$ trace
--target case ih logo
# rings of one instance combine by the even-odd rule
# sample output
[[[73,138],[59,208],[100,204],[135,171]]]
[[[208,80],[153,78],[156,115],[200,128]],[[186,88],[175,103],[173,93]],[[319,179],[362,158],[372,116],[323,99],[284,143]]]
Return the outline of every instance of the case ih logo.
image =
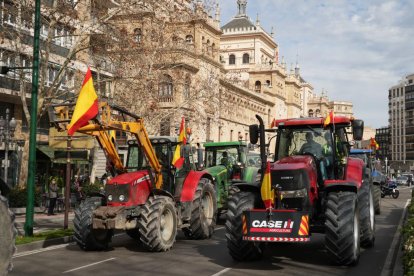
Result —
[[[294,222],[290,219],[286,221],[280,220],[275,221],[273,220],[268,221],[264,220],[262,221],[258,220],[254,220],[251,225],[250,231],[251,233],[255,232],[268,233],[291,233],[292,231]]]

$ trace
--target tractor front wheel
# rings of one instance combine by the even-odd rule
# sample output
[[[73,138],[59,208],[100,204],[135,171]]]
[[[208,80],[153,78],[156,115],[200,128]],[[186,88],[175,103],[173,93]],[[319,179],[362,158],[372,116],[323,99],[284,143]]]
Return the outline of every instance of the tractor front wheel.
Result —
[[[90,250],[104,250],[108,248],[108,245],[112,238],[113,234],[113,230],[99,229],[92,229],[93,211],[101,205],[101,198],[97,197],[92,197],[86,199],[81,203],[79,207],[75,209],[74,226],[74,239],[81,249],[89,251]]]
[[[360,223],[357,195],[353,192],[339,191],[337,192],[329,192],[326,205],[326,219],[325,226],[326,230],[325,235],[325,244],[329,257],[336,263],[342,265],[353,265],[358,262],[360,254]]]
[[[183,232],[187,238],[192,239],[206,239],[211,237],[214,231],[214,228],[216,224],[217,214],[217,203],[216,194],[214,188],[209,179],[202,178],[198,184],[195,194],[194,199],[191,206],[191,212],[190,227],[183,228]]]
[[[375,236],[375,216],[374,201],[373,190],[371,189],[371,185],[364,183],[363,187],[361,188],[360,195],[358,203],[360,208],[361,232],[361,246],[367,248],[374,246]]]
[[[375,214],[378,215],[380,214],[381,210],[380,211],[381,194],[381,190],[379,185],[373,185],[374,203]]]
[[[259,259],[262,257],[264,248],[264,243],[259,243],[243,240],[242,228],[243,230],[242,219],[243,211],[247,210],[254,209],[259,201],[259,195],[251,192],[240,191],[232,195],[228,203],[227,219],[225,224],[226,230],[226,239],[229,252],[233,259],[237,261],[251,261]]]
[[[8,271],[12,270],[12,262],[11,264],[12,257],[15,251],[15,238],[17,233],[14,222],[15,218],[14,214],[9,210],[6,198],[0,195],[0,275],[6,275]]]
[[[175,241],[177,230],[177,215],[175,206],[173,201],[170,197],[164,196],[149,197],[142,209],[140,220],[138,222],[140,239],[143,246],[148,250],[154,252],[163,252],[171,249]]]

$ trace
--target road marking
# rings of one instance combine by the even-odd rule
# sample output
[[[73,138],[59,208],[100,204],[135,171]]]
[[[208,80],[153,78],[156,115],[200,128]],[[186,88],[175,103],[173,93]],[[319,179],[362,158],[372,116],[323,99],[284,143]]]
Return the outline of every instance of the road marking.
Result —
[[[108,259],[101,261],[93,263],[83,266],[79,267],[69,270],[62,272],[62,274],[63,274],[79,270],[85,268],[93,266],[99,264],[110,261],[115,259],[117,258],[111,258],[109,259]]]
[[[23,252],[22,253],[18,253],[13,256],[13,258],[17,258],[21,257],[35,254],[44,252],[61,248],[66,247],[66,246],[76,244],[74,243],[70,243],[68,244],[63,244],[52,246],[49,247],[36,250]]]
[[[392,273],[393,265],[393,261],[396,249],[397,250],[398,250],[397,245],[400,239],[401,234],[401,230],[404,218],[406,217],[407,208],[411,200],[409,199],[408,199],[404,207],[403,213],[400,219],[395,233],[389,250],[383,267],[380,276],[384,276],[391,275]]]
[[[212,275],[213,276],[217,276],[222,275],[227,272],[231,270],[231,268],[226,268]]]

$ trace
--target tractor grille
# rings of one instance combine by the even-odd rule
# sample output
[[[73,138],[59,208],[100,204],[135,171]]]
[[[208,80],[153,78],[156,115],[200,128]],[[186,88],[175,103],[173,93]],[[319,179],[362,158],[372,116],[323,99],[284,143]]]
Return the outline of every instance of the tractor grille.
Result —
[[[108,184],[105,186],[105,190],[108,201],[109,202],[127,202],[129,199],[129,189],[130,185],[126,184],[120,185],[115,183],[113,184]],[[124,200],[122,201],[120,200],[120,196],[122,195],[124,196]],[[108,200],[110,199],[110,196],[112,196],[112,200]]]
[[[283,170],[281,171],[273,171],[271,172],[271,176],[272,186],[275,187],[278,185],[280,186],[282,191],[288,191],[299,190],[304,188],[308,189],[309,185],[309,179],[305,171],[303,170]]]

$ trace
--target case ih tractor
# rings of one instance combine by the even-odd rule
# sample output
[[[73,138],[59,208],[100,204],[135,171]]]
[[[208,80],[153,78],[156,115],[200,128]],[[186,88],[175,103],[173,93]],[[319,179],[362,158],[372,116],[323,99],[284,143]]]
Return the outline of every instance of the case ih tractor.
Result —
[[[101,250],[107,248],[115,230],[125,230],[128,235],[140,241],[147,250],[156,252],[169,250],[173,246],[176,237],[177,229],[182,229],[187,237],[194,239],[205,239],[211,237],[214,230],[216,215],[216,198],[211,176],[206,172],[194,170],[189,164],[189,155],[186,156],[183,168],[178,171],[171,163],[171,159],[178,142],[166,137],[150,140],[144,126],[143,119],[122,108],[102,102],[99,106],[99,116],[76,131],[94,136],[105,153],[110,164],[109,168],[113,176],[107,183],[105,187],[105,195],[98,195],[86,199],[75,211],[74,226],[75,240],[80,247],[85,250]],[[50,122],[59,130],[66,131],[68,123],[71,117],[73,104],[53,105],[49,111]],[[125,132],[135,138],[134,142],[129,143],[127,167],[124,166],[118,154],[116,146],[108,131],[118,131]],[[123,117],[122,121],[116,120]]]
[[[215,184],[217,188],[218,208],[219,210],[223,209],[227,209],[227,204],[228,198],[236,189],[231,184],[242,181],[247,182],[254,182],[258,174],[259,167],[253,166],[248,166],[246,161],[248,152],[247,144],[243,141],[233,141],[231,142],[209,142],[204,144],[205,151],[204,166],[209,173],[214,176]]]
[[[379,173],[374,166],[375,159],[371,149],[350,149],[350,157],[360,158],[364,163],[364,167],[366,175],[365,178],[368,179],[371,184],[372,189],[373,193],[374,204],[375,214],[380,214],[381,188],[382,179],[378,176],[383,174]]]
[[[13,213],[9,210],[7,200],[7,199],[1,195],[6,195],[10,188],[1,178],[0,181],[0,275],[6,275],[8,271],[10,271],[12,267],[12,262],[11,264],[12,257],[15,251],[15,238],[17,233],[14,222],[15,217]]]
[[[275,130],[265,130],[262,118],[256,114],[259,124],[250,126],[250,143],[257,144],[259,137],[262,165],[262,180],[269,185],[262,186],[261,182],[236,184],[240,190],[229,199],[226,226],[226,237],[229,253],[236,261],[247,261],[261,258],[266,242],[309,242],[313,233],[324,233],[326,251],[335,263],[349,265],[357,263],[360,255],[360,246],[369,247],[374,245],[375,219],[371,187],[364,175],[364,165],[361,159],[348,157],[349,147],[346,129],[352,127],[354,140],[361,140],[363,131],[363,121],[338,116],[328,125],[324,127],[324,118],[285,119],[277,121],[277,138],[274,162],[267,164],[265,132],[275,132]],[[263,193],[262,187],[269,187],[269,192]],[[274,192],[274,197],[264,198],[263,194],[271,196]],[[270,199],[272,204],[265,203],[264,199]]]

